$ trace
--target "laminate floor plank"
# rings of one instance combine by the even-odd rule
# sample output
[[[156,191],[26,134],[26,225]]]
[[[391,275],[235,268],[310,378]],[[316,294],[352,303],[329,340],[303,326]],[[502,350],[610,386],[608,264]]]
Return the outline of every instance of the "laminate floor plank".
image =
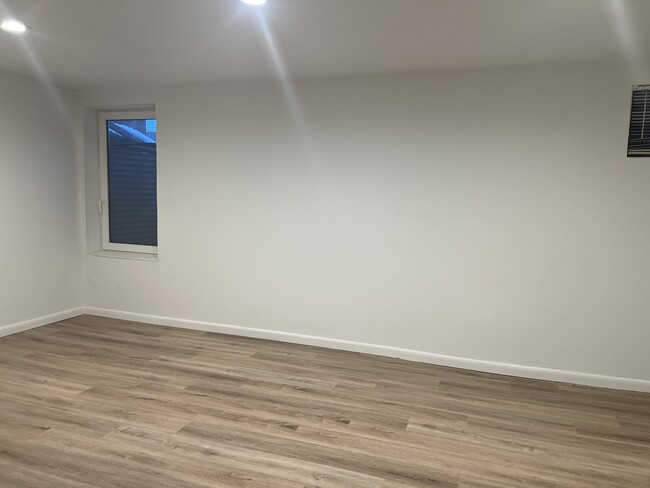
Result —
[[[460,488],[650,488],[650,394],[596,388],[483,373],[356,353],[84,315],[0,339],[0,488],[64,487],[75,488],[396,488],[419,487]]]

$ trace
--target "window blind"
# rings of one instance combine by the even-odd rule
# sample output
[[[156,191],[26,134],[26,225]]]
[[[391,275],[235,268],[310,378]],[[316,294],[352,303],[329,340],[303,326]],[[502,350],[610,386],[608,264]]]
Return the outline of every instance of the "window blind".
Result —
[[[630,121],[628,145],[628,157],[650,157],[650,85],[639,86],[634,87],[632,97],[631,117]]]
[[[144,129],[146,120],[132,120],[130,121],[109,121],[107,125],[108,133],[108,182],[110,243],[157,246],[156,141]]]

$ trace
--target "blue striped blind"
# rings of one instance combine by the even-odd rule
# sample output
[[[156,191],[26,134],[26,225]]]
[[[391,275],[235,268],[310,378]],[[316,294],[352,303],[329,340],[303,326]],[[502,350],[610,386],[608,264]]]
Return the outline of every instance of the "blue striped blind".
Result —
[[[156,121],[152,119],[140,119],[136,120],[107,120],[108,172],[109,237],[111,243],[153,246],[157,246],[157,179],[156,156]]]

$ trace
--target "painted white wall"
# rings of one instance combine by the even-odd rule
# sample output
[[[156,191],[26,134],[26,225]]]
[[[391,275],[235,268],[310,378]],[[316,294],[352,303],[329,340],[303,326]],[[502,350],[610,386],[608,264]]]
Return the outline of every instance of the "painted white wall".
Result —
[[[156,104],[159,135],[159,263],[85,256],[87,304],[93,307],[304,334],[404,348],[452,356],[646,380],[650,379],[650,160],[625,158],[631,83],[650,80],[631,80],[623,65],[599,64],[299,81],[293,85],[300,113],[293,113],[279,84],[269,81],[169,87],[116,87],[93,89],[82,94],[86,107]],[[86,109],[86,153],[87,235],[90,252],[99,248],[98,181],[93,111]]]
[[[79,213],[79,189],[75,150],[75,119],[81,116],[75,109],[74,94],[70,91],[47,86],[31,78],[0,72],[0,328],[66,311],[83,305],[83,283]]]

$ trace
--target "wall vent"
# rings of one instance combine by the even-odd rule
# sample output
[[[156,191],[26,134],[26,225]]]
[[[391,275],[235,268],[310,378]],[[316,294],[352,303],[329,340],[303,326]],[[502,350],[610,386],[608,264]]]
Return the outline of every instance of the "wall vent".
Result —
[[[650,157],[650,85],[633,86],[631,113],[629,131],[628,148],[627,153],[628,157]]]

